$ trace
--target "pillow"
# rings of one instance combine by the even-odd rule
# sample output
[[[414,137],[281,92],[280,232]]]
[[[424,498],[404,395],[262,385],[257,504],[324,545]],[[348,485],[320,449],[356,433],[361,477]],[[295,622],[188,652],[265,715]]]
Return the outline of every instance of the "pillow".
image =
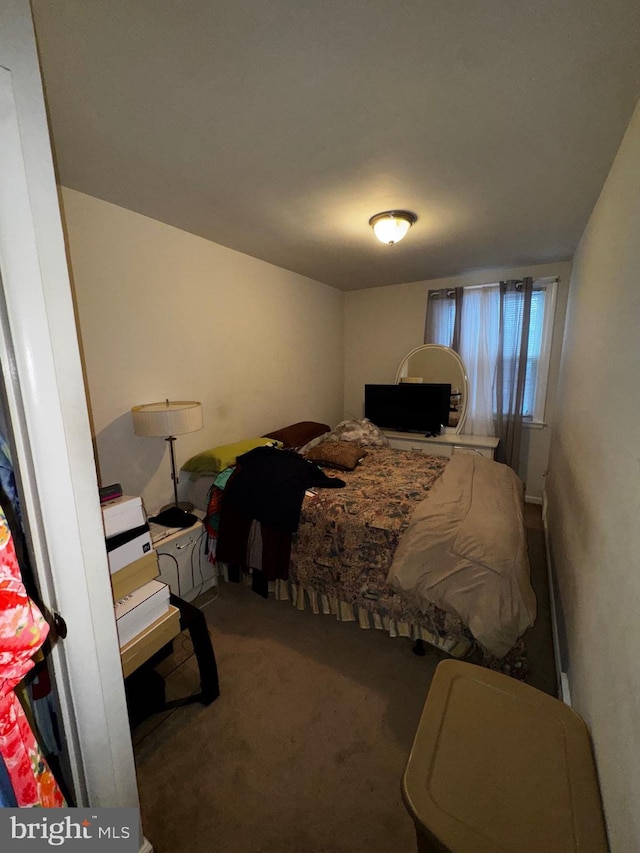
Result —
[[[218,474],[212,474],[198,475],[196,474],[192,476],[186,495],[187,500],[191,502],[196,510],[199,510],[206,514],[209,502],[209,491],[214,483]]]
[[[284,448],[299,448],[305,445],[314,439],[330,431],[329,425],[311,421],[303,421],[288,426],[265,435],[265,437],[281,441]]]
[[[182,470],[198,475],[213,474],[218,473],[228,467],[235,465],[237,457],[257,447],[272,444],[282,446],[281,442],[265,437],[247,439],[226,445],[214,447],[204,451],[192,457],[182,465]]]
[[[381,429],[365,417],[361,420],[356,419],[350,420],[345,420],[338,424],[324,440],[328,442],[355,442],[363,446],[371,446],[386,447],[390,446],[389,440],[384,434]]]
[[[352,443],[344,442],[333,442],[325,441],[314,447],[305,453],[305,458],[320,465],[341,470],[353,470],[362,459],[367,455],[367,451]]]

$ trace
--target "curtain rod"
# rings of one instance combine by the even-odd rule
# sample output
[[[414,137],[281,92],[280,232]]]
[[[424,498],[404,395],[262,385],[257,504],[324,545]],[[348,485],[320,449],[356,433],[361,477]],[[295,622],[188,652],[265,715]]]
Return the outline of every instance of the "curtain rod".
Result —
[[[455,288],[438,288],[428,290],[429,298],[433,299],[444,298],[453,298],[455,295]],[[556,283],[560,280],[560,276],[549,276],[533,279],[533,285]],[[482,284],[472,285],[459,285],[465,289],[475,289],[493,286],[497,286],[501,283],[499,282],[490,282]],[[515,279],[516,282],[521,284],[523,279]]]

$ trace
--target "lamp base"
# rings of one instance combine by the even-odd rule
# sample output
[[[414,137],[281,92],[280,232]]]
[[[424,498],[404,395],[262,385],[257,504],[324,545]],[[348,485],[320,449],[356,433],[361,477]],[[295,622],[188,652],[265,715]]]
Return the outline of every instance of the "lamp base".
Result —
[[[198,522],[198,517],[191,513],[187,512],[179,506],[174,505],[164,509],[154,517],[149,518],[150,521],[163,526],[179,528],[187,528],[192,526]]]

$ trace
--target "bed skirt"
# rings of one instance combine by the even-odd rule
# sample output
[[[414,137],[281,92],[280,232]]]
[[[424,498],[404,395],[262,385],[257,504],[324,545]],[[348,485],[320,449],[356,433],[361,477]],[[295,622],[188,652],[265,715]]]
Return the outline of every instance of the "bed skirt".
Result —
[[[309,607],[314,614],[333,615],[339,622],[357,622],[360,628],[367,630],[373,629],[384,631],[392,638],[400,637],[412,640],[421,640],[439,649],[456,658],[464,658],[472,651],[473,643],[469,638],[439,637],[418,624],[395,620],[331,596],[320,594],[315,590],[296,584],[289,580],[278,580],[269,582],[269,592],[276,600],[289,602],[301,612]],[[227,565],[218,561],[215,565],[219,578],[229,581]],[[251,586],[251,574],[242,574],[243,584]]]

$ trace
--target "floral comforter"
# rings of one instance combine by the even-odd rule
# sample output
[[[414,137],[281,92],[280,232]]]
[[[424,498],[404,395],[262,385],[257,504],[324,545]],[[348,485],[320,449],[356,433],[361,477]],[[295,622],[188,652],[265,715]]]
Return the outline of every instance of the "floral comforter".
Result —
[[[425,601],[419,611],[387,584],[387,578],[397,546],[416,508],[439,478],[449,462],[449,458],[394,449],[366,446],[367,454],[353,472],[334,472],[347,483],[344,489],[318,490],[314,497],[305,497],[299,527],[293,538],[289,582],[306,590],[346,603],[355,610],[362,609],[381,618],[409,624],[414,635],[453,653],[453,648],[474,648],[471,632],[460,619]],[[523,641],[519,640],[505,658],[498,658],[476,645],[475,662],[522,679],[527,677],[528,668]]]
[[[448,463],[448,458],[388,448],[366,447],[367,455],[353,472],[335,472],[347,483],[344,489],[319,490],[315,496],[305,498],[298,530],[294,537],[289,574],[290,581],[303,587],[389,618],[422,626],[437,636],[456,637],[466,633],[461,621],[432,605],[425,614],[411,608],[404,599],[387,586],[386,579],[398,543],[416,507],[425,497]]]

